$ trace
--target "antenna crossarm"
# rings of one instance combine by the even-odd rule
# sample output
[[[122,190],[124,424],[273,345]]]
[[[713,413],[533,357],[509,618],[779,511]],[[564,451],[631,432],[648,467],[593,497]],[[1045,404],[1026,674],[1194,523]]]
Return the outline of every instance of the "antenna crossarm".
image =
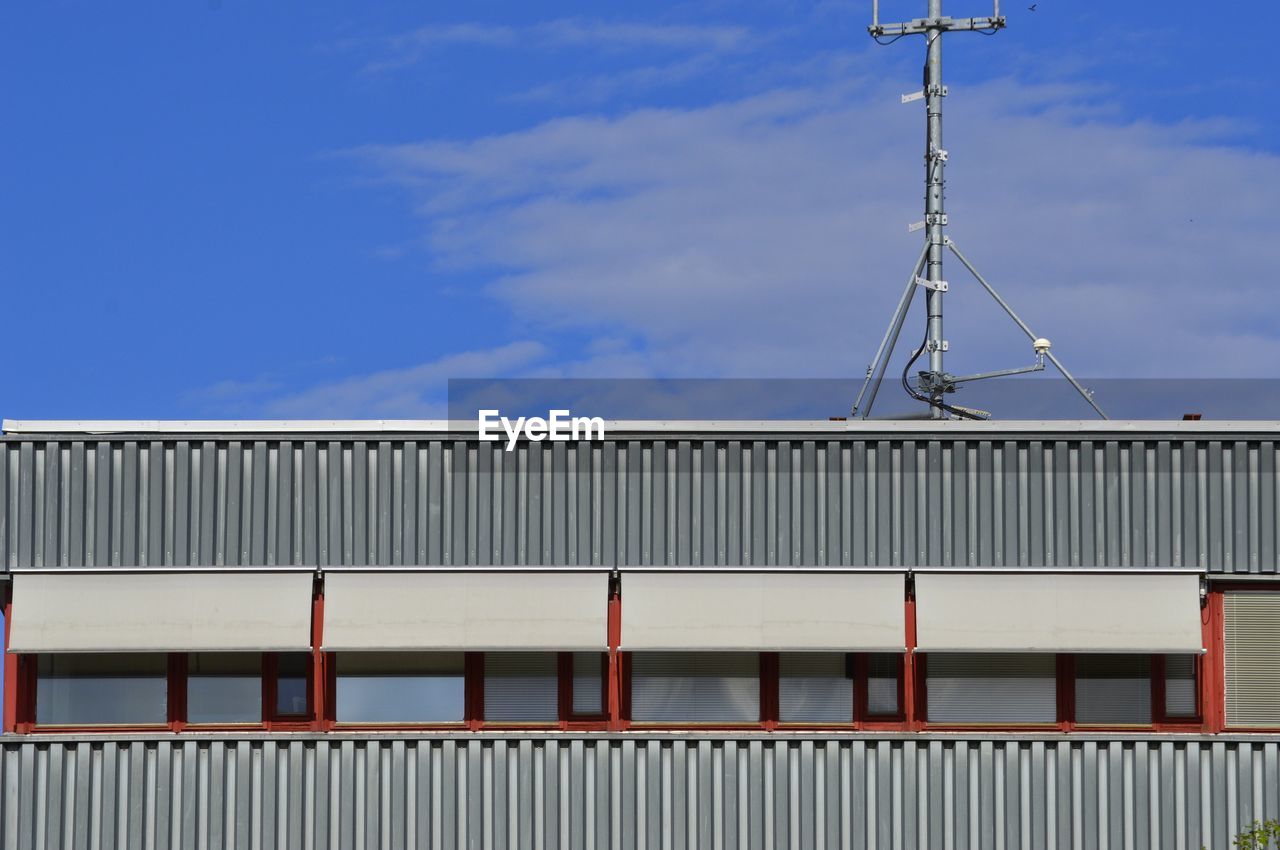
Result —
[[[874,36],[893,36],[921,34],[936,30],[947,31],[986,31],[1002,29],[1006,24],[1005,16],[993,16],[991,17],[963,18],[942,17],[938,18],[920,18],[907,22],[887,24],[874,24],[868,27],[868,32]]]
[[[1042,356],[1038,356],[1038,362],[1034,365],[963,376],[951,377],[949,382],[954,385],[992,378],[1006,377],[1043,371],[1045,367]]]

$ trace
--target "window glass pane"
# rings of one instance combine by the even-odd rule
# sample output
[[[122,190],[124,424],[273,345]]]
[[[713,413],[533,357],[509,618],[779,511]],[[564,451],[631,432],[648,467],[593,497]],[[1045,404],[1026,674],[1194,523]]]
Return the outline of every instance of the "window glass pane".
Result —
[[[1084,724],[1150,724],[1152,719],[1151,700],[1150,659],[1145,655],[1082,655],[1075,658],[1076,676],[1076,722]]]
[[[37,667],[36,723],[43,725],[163,724],[167,722],[167,657],[162,654],[52,654],[39,656]]]
[[[358,652],[338,654],[336,673],[336,718],[338,722],[359,723],[434,723],[464,721],[464,653]]]
[[[600,653],[584,652],[573,653],[572,710],[575,715],[599,715],[604,713],[603,696],[603,672],[605,668],[606,656]]]
[[[1177,655],[1165,657],[1166,680],[1165,701],[1165,714],[1170,717],[1194,717],[1197,713],[1196,696],[1195,656]]]
[[[485,653],[484,700],[484,720],[496,722],[555,722],[558,718],[558,660],[555,653],[521,652]]]
[[[307,715],[308,711],[308,673],[313,660],[309,653],[280,653],[277,657],[277,681],[276,714],[283,716]]]
[[[262,718],[262,702],[261,655],[257,653],[193,653],[188,655],[187,722],[195,724],[206,723],[259,723]]]
[[[1056,660],[1054,655],[999,653],[984,654],[962,653],[932,653],[927,658],[927,718],[932,723],[984,723],[995,724],[1056,722],[1057,714],[1056,679]]]
[[[867,709],[869,715],[896,715],[900,714],[899,697],[899,678],[903,659],[900,654],[881,653],[868,656],[868,704]]]
[[[653,652],[632,655],[631,700],[632,719],[638,722],[705,723],[755,723],[760,717],[759,665],[757,653],[703,653]]]
[[[853,719],[853,679],[848,675],[847,656],[841,653],[781,653],[779,657],[779,721],[794,723],[851,723]]]

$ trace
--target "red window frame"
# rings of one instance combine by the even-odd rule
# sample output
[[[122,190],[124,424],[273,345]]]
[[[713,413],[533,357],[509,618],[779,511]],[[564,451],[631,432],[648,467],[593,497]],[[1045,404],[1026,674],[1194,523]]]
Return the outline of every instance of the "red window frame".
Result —
[[[69,724],[41,725],[36,722],[39,653],[10,654],[6,663],[16,662],[19,691],[16,701],[15,733],[75,734],[80,733],[141,733],[161,731],[177,731],[175,726],[174,661],[172,653],[145,653],[151,655],[163,655],[166,661],[166,721],[153,723],[101,724]]]
[[[1204,677],[1206,654],[1202,654],[1193,657],[1193,692],[1195,696],[1194,711],[1188,715],[1170,715],[1167,710],[1167,655],[1155,655],[1152,660],[1153,696],[1153,715],[1157,731],[1176,731],[1197,730],[1204,727],[1205,710],[1203,706],[1202,681]]]
[[[849,721],[838,723],[783,722],[780,718],[780,652],[760,652],[758,665],[760,700],[760,712],[758,721],[713,723],[658,723],[632,720],[631,690],[633,653],[620,651],[620,698],[618,704],[619,728],[642,730],[733,730],[756,729],[766,731],[902,731],[908,727],[907,705],[906,658],[900,655],[897,673],[898,709],[897,713],[872,715],[868,710],[868,677],[870,653],[841,653],[852,666],[852,682]]]
[[[308,704],[306,713],[290,715],[275,713],[275,697],[277,693],[276,653],[261,653],[262,715],[259,720],[236,723],[194,723],[187,720],[188,694],[188,653],[163,653],[166,659],[166,682],[167,708],[165,721],[151,724],[75,724],[41,725],[35,721],[39,684],[38,667],[40,654],[10,654],[6,667],[6,703],[12,705],[13,723],[6,723],[6,731],[20,733],[154,732],[262,730],[269,731],[306,731],[315,729],[315,704],[313,694],[313,675],[310,665],[307,670]],[[16,685],[16,691],[11,688],[10,681]]]
[[[773,682],[777,680],[777,653],[758,653],[759,659],[757,669],[760,682],[759,693],[760,707],[757,721],[713,723],[657,723],[632,720],[632,698],[633,652],[618,652],[618,661],[620,681],[618,708],[618,725],[620,729],[655,730],[659,731],[684,730],[713,731],[717,730],[740,731],[757,729],[771,731],[777,728],[776,691],[771,694],[766,684],[771,672]]]
[[[271,705],[268,701],[269,689],[267,678],[267,653],[244,653],[258,657],[261,700],[260,712],[258,720],[229,723],[198,723],[188,720],[189,655],[202,653],[173,653],[170,659],[171,668],[170,691],[174,707],[171,722],[175,731],[239,731],[268,729],[274,719],[270,714]]]
[[[571,652],[559,653],[559,705],[562,728],[567,730],[592,729],[603,729],[608,727],[610,716],[610,659],[608,651],[599,652],[601,696],[601,711],[578,713],[573,711],[574,685],[574,655],[593,653]]]
[[[1078,655],[1067,656],[1071,672],[1070,683],[1072,690],[1070,713],[1064,722],[1068,723],[1068,731],[1082,730],[1089,731],[1199,731],[1203,725],[1199,695],[1199,678],[1201,674],[1201,657],[1195,658],[1193,665],[1196,681],[1197,698],[1195,716],[1185,717],[1168,716],[1165,702],[1166,690],[1166,666],[1164,654],[1148,654],[1150,677],[1152,722],[1147,724],[1089,724],[1077,722],[1075,716],[1074,688],[1076,680],[1075,662]]]
[[[588,714],[576,714],[572,711],[573,679],[573,652],[555,652],[557,718],[544,721],[515,722],[486,720],[484,716],[485,652],[464,652],[463,679],[463,711],[461,720],[429,723],[404,723],[378,724],[336,721],[337,653],[326,653],[326,728],[355,731],[426,730],[510,731],[517,730],[603,731],[609,729],[610,653],[601,651],[601,691],[603,712]]]
[[[312,663],[307,665],[304,670],[306,697],[306,709],[300,713],[281,712],[278,705],[280,656],[291,653],[268,652],[262,654],[263,712],[262,725],[268,730],[285,730],[292,731],[309,730],[313,728],[317,720],[316,667],[312,656]]]
[[[1213,680],[1210,687],[1201,687],[1204,715],[1212,716],[1219,731],[1247,734],[1274,734],[1280,732],[1280,724],[1269,726],[1230,726],[1226,712],[1225,634],[1225,594],[1230,593],[1265,593],[1280,594],[1280,586],[1246,582],[1225,582],[1212,587],[1209,593],[1206,615],[1203,621],[1209,640],[1209,651],[1204,660],[1204,667],[1208,669]]]
[[[907,720],[907,653],[899,654],[896,673],[898,708],[896,712],[885,714],[872,714],[869,709],[870,653],[859,653],[855,655],[860,668],[855,684],[858,696],[858,712],[856,716],[862,729],[871,730],[901,731]]]
[[[1075,720],[1076,659],[1083,654],[1055,653],[1056,718],[1054,722],[1032,723],[953,723],[931,722],[928,717],[928,653],[919,653],[914,662],[916,672],[915,693],[916,697],[915,716],[920,720],[920,728],[932,731],[1041,731],[1053,729],[1062,732],[1084,731],[1095,732],[1206,732],[1211,730],[1205,716],[1203,692],[1205,683],[1206,653],[1194,657],[1196,712],[1194,716],[1168,716],[1165,703],[1167,674],[1164,654],[1131,653],[1149,657],[1152,722],[1145,724],[1084,724]]]
[[[483,689],[479,674],[483,671],[482,653],[463,652],[463,716],[461,720],[429,723],[379,723],[338,721],[336,716],[338,704],[337,691],[339,652],[323,652],[320,669],[323,697],[323,728],[327,731],[395,731],[399,730],[478,731],[479,725],[475,719],[483,706]]]

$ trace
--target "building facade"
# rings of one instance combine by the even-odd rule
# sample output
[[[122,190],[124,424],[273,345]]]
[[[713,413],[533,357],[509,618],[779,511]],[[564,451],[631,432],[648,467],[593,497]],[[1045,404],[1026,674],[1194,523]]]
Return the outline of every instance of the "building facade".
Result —
[[[0,535],[6,615],[0,847],[1224,847],[1249,822],[1280,813],[1280,423],[1184,422],[612,422],[602,441],[504,444],[479,441],[474,428],[429,422],[120,423],[6,422],[0,450]]]

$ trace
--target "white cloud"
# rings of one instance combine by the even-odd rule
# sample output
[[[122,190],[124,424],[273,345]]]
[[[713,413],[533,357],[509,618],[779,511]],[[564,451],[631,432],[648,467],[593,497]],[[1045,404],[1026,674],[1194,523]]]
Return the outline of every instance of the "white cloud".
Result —
[[[643,109],[615,118],[569,118],[475,141],[364,148],[361,154],[415,195],[434,256],[442,264],[493,270],[492,295],[548,333],[565,328],[639,341],[626,356],[630,369],[666,376],[859,375],[872,353],[920,244],[905,226],[921,216],[921,104],[898,105],[899,89],[876,85],[793,88],[695,109]],[[1264,270],[1278,259],[1267,211],[1280,183],[1280,158],[1216,143],[1221,128],[1211,123],[1167,126],[1121,121],[1090,91],[1001,81],[953,91],[947,102],[951,233],[966,253],[1078,375],[1263,375],[1280,352],[1280,313]],[[949,366],[956,371],[1022,365],[1032,357],[1026,341],[953,262],[948,307]],[[922,323],[917,312],[904,331],[904,344],[914,343]]]
[[[518,49],[541,51],[565,49],[585,49],[616,52],[629,51],[662,51],[706,53],[725,53],[745,49],[756,40],[748,29],[735,26],[660,24],[604,21],[596,19],[567,18],[521,27],[467,23],[426,26],[410,32],[385,39],[378,45],[381,56],[364,67],[367,73],[400,69],[417,64],[432,51],[453,47]]]
[[[536,43],[552,47],[576,46],[580,47],[665,48],[669,49],[726,51],[740,49],[754,39],[745,27],[733,26],[660,24],[573,19],[562,19],[534,26],[531,30]]]
[[[321,385],[264,403],[260,411],[264,415],[283,418],[447,418],[446,388],[449,379],[494,377],[521,374],[532,369],[547,356],[547,350],[542,344],[530,341],[519,341],[495,348],[458,353],[406,368],[388,370]]]

